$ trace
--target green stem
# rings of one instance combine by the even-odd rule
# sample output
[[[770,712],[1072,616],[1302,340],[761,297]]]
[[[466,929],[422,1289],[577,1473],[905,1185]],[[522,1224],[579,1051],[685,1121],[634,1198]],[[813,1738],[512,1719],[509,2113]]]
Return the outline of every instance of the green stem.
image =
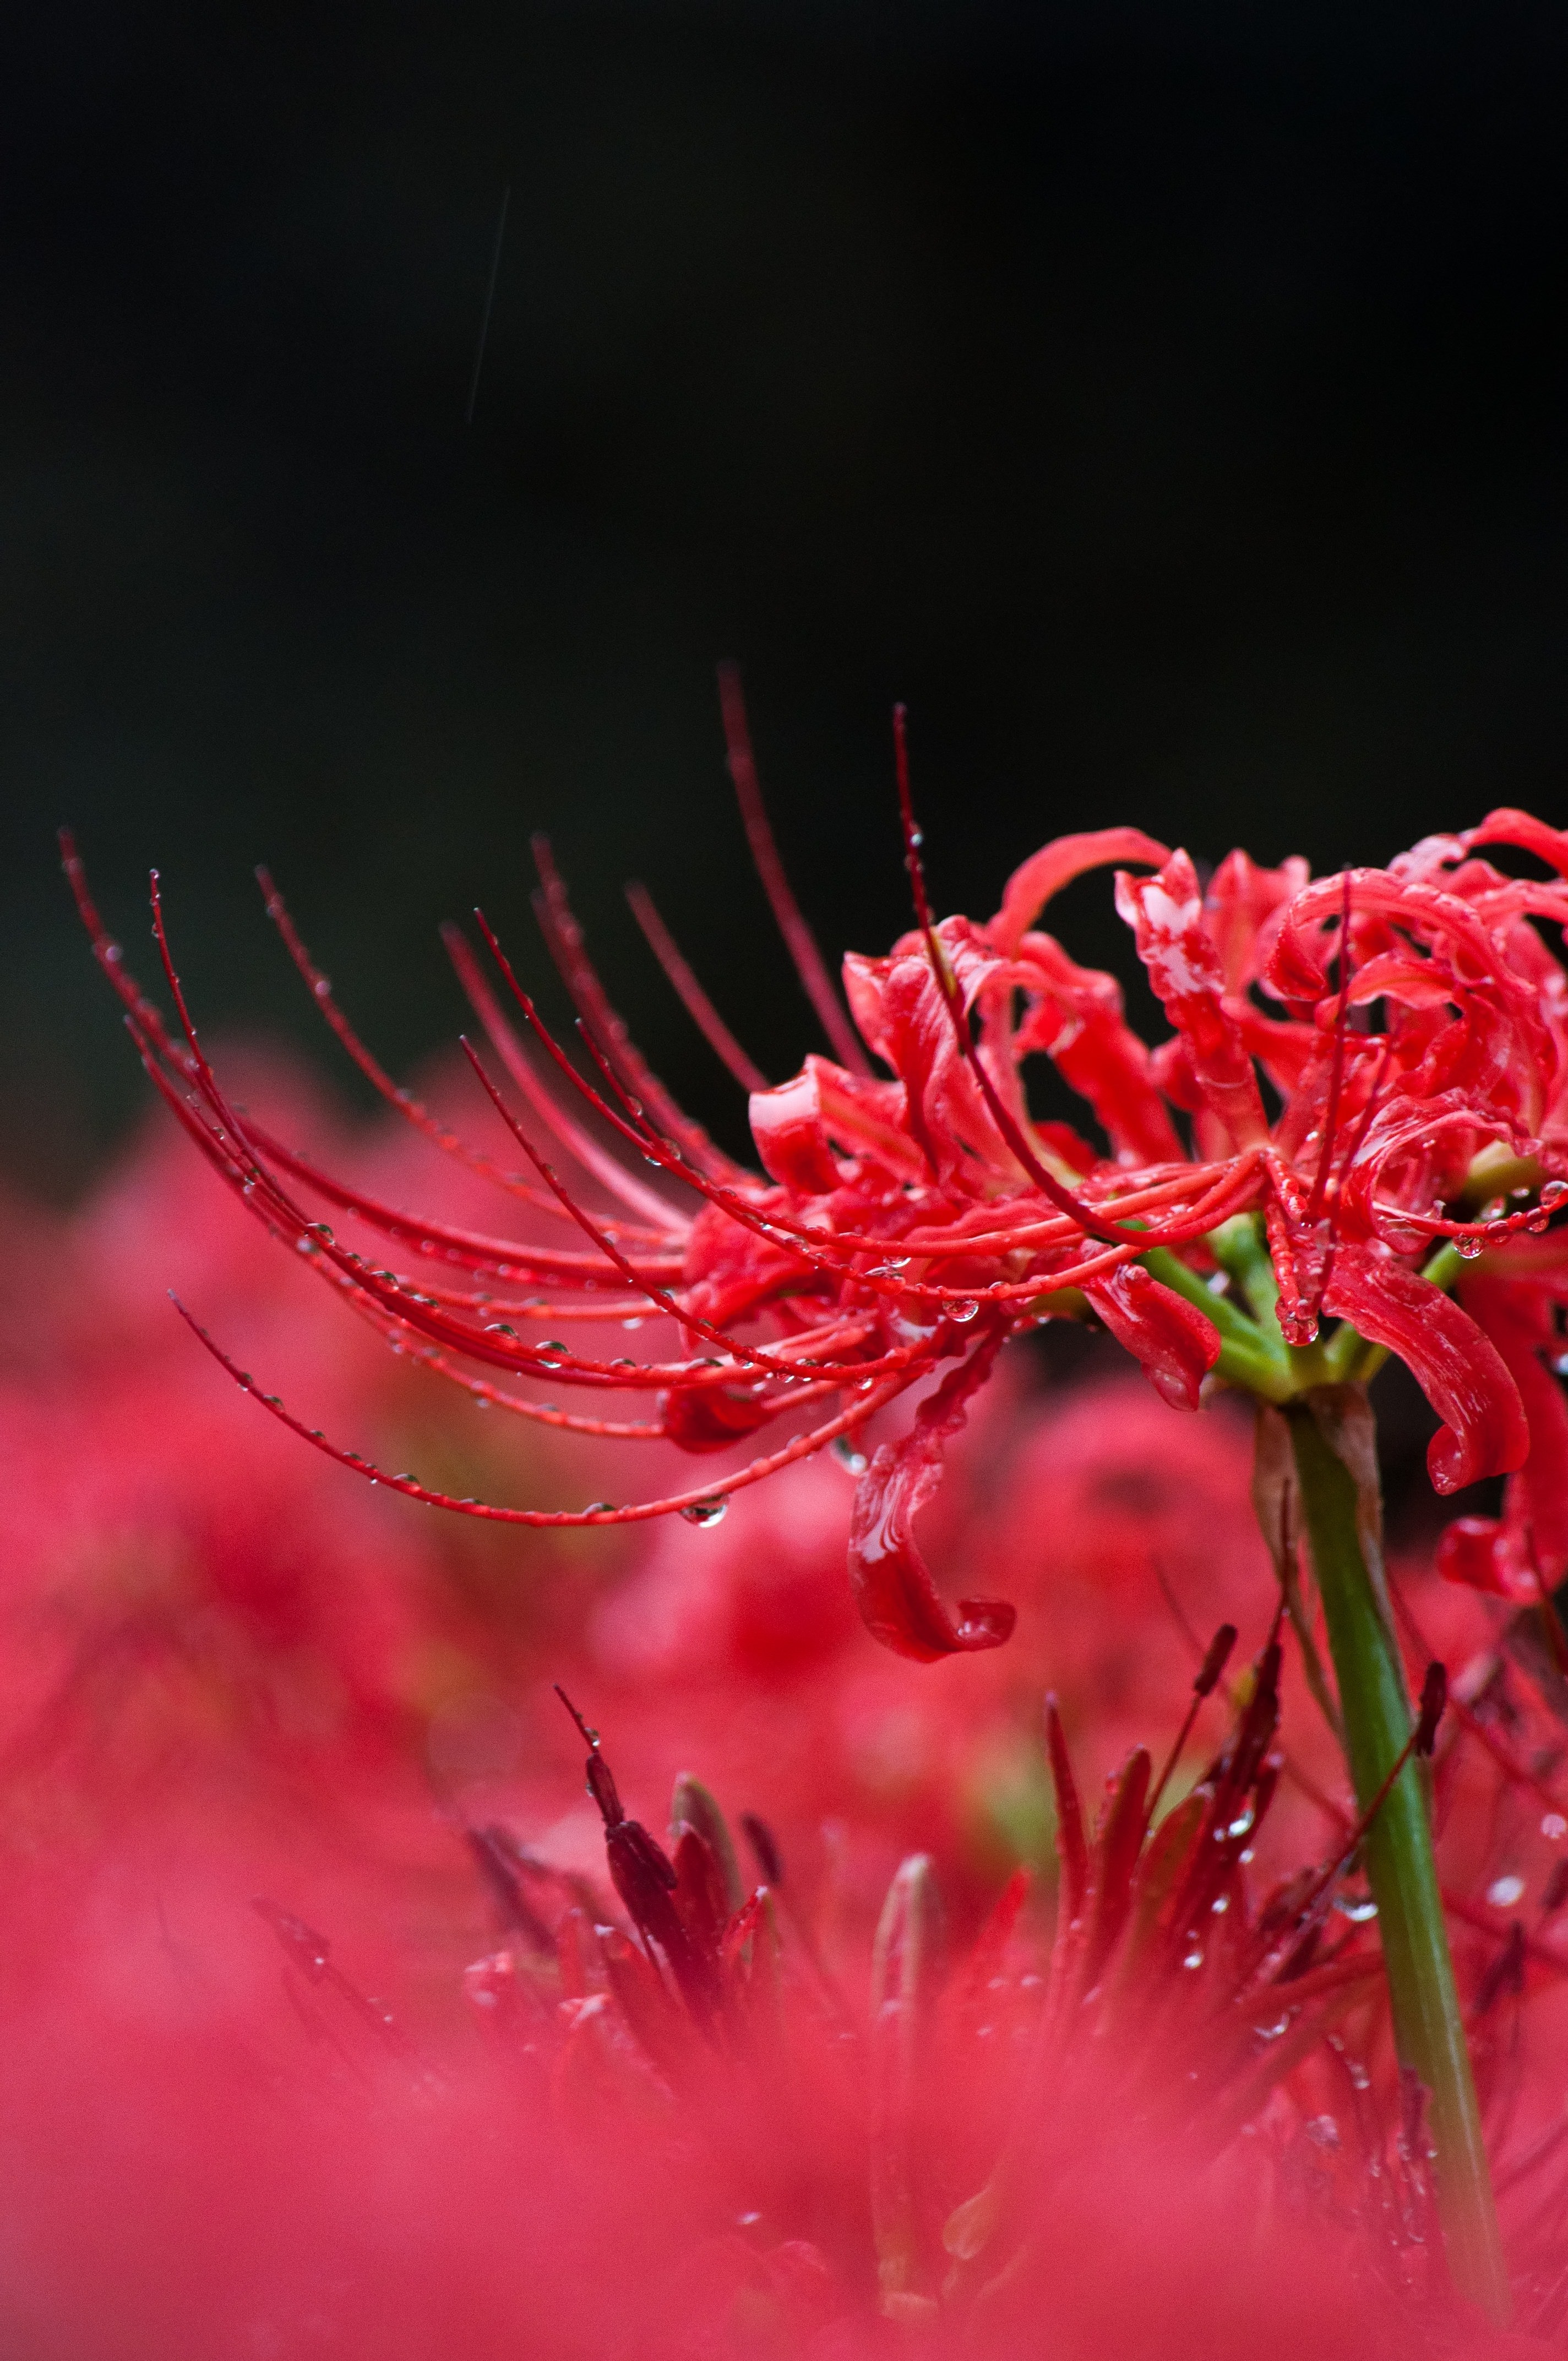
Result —
[[[1509,2299],[1489,2173],[1453,1969],[1432,1846],[1424,1765],[1412,1757],[1393,1785],[1365,1839],[1366,1869],[1377,1910],[1398,2052],[1428,2090],[1439,2209],[1452,2276],[1458,2290],[1495,2322],[1507,2322]],[[1399,1658],[1369,1566],[1358,1510],[1357,1477],[1332,1447],[1307,1399],[1288,1409],[1296,1471],[1340,1696],[1351,1772],[1361,1809],[1366,1810],[1410,1733],[1413,1719]],[[1346,1396],[1337,1392],[1319,1398],[1330,1413]]]

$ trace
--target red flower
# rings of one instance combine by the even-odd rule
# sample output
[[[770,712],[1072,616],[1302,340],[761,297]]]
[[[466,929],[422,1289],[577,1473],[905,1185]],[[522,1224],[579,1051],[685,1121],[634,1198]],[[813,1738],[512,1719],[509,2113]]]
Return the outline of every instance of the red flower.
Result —
[[[1464,838],[1431,838],[1391,864],[1310,882],[1299,860],[1268,871],[1234,851],[1202,888],[1191,860],[1127,828],[1060,838],[1022,864],[989,924],[931,917],[901,775],[918,925],[883,958],[848,957],[843,982],[864,1057],[778,871],[732,682],[725,693],[732,765],[763,878],[839,1060],[813,1055],[789,1082],[751,1091],[751,1125],[764,1177],[738,1167],[672,1104],[604,997],[546,849],[539,848],[543,931],[576,1001],[597,1080],[585,1081],[548,1035],[482,917],[478,923],[526,1030],[510,1021],[468,945],[449,938],[457,970],[510,1082],[586,1177],[565,1184],[473,1049],[477,1074],[528,1162],[520,1175],[466,1145],[388,1078],[349,1027],[267,880],[268,909],[349,1054],[411,1124],[560,1233],[551,1246],[412,1218],[314,1167],[235,1108],[199,1048],[166,947],[155,879],[155,928],[180,1023],[171,1032],[128,977],[67,853],[83,915],[155,1082],[203,1153],[259,1218],[387,1340],[468,1391],[518,1415],[592,1434],[720,1453],[787,1415],[788,1437],[738,1469],[631,1504],[542,1510],[460,1499],[345,1453],[273,1399],[272,1414],[367,1477],[467,1515],[528,1525],[629,1522],[673,1511],[711,1522],[731,1492],[834,1442],[851,1453],[875,1413],[958,1360],[905,1436],[876,1450],[852,1518],[850,1572],[867,1625],[893,1648],[921,1658],[994,1646],[1012,1630],[1012,1609],[985,1599],[944,1606],[910,1530],[951,1433],[1004,1340],[1046,1318],[1093,1316],[1130,1349],[1168,1402],[1193,1409],[1210,1371],[1282,1395],[1354,1370],[1354,1355],[1381,1347],[1405,1357],[1445,1421],[1428,1455],[1440,1491],[1525,1466],[1533,1424],[1550,1452],[1568,1444],[1561,1407],[1533,1356],[1552,1290],[1517,1262],[1516,1233],[1539,1231],[1567,1188],[1568,978],[1531,923],[1568,919],[1568,836],[1503,811]],[[1078,966],[1037,922],[1044,903],[1072,877],[1117,862],[1116,902],[1174,1031],[1152,1051],[1127,1027],[1115,979]],[[1044,1053],[1085,1100],[1104,1140],[1028,1116],[1024,1061]],[[757,1081],[642,895],[635,906],[694,1016],[748,1085]],[[1463,1306],[1422,1266],[1451,1244],[1520,1275]],[[498,1373],[649,1403],[641,1417],[565,1411],[497,1384]],[[1265,1223],[1278,1310],[1233,1287],[1240,1215]],[[1500,840],[1546,858],[1560,874],[1546,884],[1507,878],[1473,850]],[[613,1328],[667,1321],[664,1353],[631,1361]],[[1540,1516],[1548,1575],[1568,1560],[1568,1521]],[[381,1246],[350,1246],[316,1216],[323,1205]],[[1323,1313],[1345,1325],[1312,1356]]]

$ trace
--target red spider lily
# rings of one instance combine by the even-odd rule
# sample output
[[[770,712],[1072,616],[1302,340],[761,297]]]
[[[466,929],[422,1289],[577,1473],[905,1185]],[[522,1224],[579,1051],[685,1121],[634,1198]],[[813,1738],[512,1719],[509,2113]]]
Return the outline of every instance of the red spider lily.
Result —
[[[1065,2330],[1077,2299],[1062,2291],[1060,2227],[1075,2176],[1103,2162],[1109,2125],[1135,2125],[1144,2180],[1203,2175],[1229,2188],[1233,2221],[1251,2220],[1263,2185],[1330,2272],[1348,2262],[1361,2280],[1362,2332],[1393,2298],[1383,2335],[1442,2334],[1420,2089],[1394,2065],[1369,1910],[1350,1872],[1379,1798],[1359,1820],[1339,1819],[1327,1858],[1256,1894],[1250,1866],[1280,1777],[1277,1635],[1242,1684],[1231,1734],[1194,1788],[1161,1819],[1157,1806],[1198,1708],[1217,1686],[1235,1635],[1224,1627],[1199,1668],[1190,1711],[1157,1778],[1144,1748],[1132,1751],[1090,1828],[1055,1702],[1047,1708],[1047,1750],[1056,1796],[1058,1874],[1054,1914],[1046,1920],[1026,1872],[1010,1880],[964,1952],[946,1939],[929,1858],[907,1858],[886,1893],[869,1967],[819,1938],[812,1894],[795,1884],[766,1825],[742,1814],[752,1878],[711,1794],[687,1773],[676,1781],[666,1847],[626,1813],[598,1738],[576,1714],[625,1928],[606,1922],[592,1890],[495,1826],[469,1837],[507,1939],[466,1971],[468,1995],[498,2044],[583,2122],[650,2109],[712,2147],[735,2220],[758,2225],[758,2250],[735,2257],[743,2279],[768,2290],[781,2351],[833,2319],[847,2338],[869,2292],[883,2314],[965,2349],[983,2331],[989,2349],[1027,2350],[1044,2321]],[[1521,2307],[1547,2334],[1567,2295],[1553,2252],[1562,2127],[1519,2123],[1508,2060],[1528,1982],[1539,2005],[1568,1969],[1559,1947],[1456,1896],[1481,1940],[1469,1964],[1472,2027],[1484,2048],[1493,2126],[1514,2195]],[[1441,1792],[1475,1769],[1476,1715],[1464,1708],[1464,1727],[1444,1734]],[[1447,1685],[1432,1664],[1411,1748],[1433,1752]],[[309,1972],[328,1955],[315,1938],[304,1947]],[[1100,2289],[1102,2341],[1114,2310]]]
[[[988,924],[930,914],[897,723],[900,785],[918,924],[885,958],[847,957],[843,985],[869,1069],[783,876],[759,796],[736,683],[723,695],[733,772],[764,884],[839,1060],[811,1055],[793,1081],[763,1090],[642,895],[638,915],[689,1008],[747,1086],[761,1180],[721,1153],[652,1075],[603,994],[546,847],[539,846],[539,920],[575,1004],[595,1079],[584,1079],[551,1037],[482,916],[478,924],[521,1029],[461,938],[448,945],[497,1062],[583,1179],[563,1181],[474,1049],[463,1046],[528,1169],[507,1171],[395,1087],[348,1024],[265,876],[268,908],[324,1015],[359,1067],[415,1128],[565,1232],[550,1247],[412,1218],[324,1172],[236,1110],[201,1050],[169,952],[155,877],[154,931],[179,1021],[171,1030],[133,982],[93,907],[70,844],[66,870],[153,1082],[216,1170],[349,1306],[401,1351],[498,1408],[589,1434],[719,1453],[786,1416],[795,1430],[772,1451],[699,1487],[577,1510],[503,1508],[374,1468],[266,1396],[273,1416],[372,1480],[470,1516],[527,1525],[623,1523],[674,1512],[711,1522],[732,1492],[833,1443],[853,1455],[876,1413],[955,1361],[904,1438],[874,1452],[851,1521],[850,1576],[868,1628],[895,1651],[924,1660],[996,1646],[1013,1630],[1014,1609],[991,1599],[945,1604],[914,1539],[911,1521],[1001,1345],[1046,1318],[1092,1318],[1129,1348],[1168,1402],[1194,1409],[1210,1372],[1277,1394],[1357,1372],[1354,1356],[1393,1350],[1409,1364],[1444,1421],[1428,1455],[1440,1491],[1524,1466],[1534,1428],[1546,1465],[1568,1447],[1568,1422],[1532,1356],[1549,1299],[1514,1245],[1568,1194],[1568,979],[1531,922],[1568,920],[1568,835],[1505,810],[1463,838],[1431,838],[1391,864],[1311,882],[1299,860],[1270,871],[1233,851],[1202,889],[1190,859],[1124,827],[1056,839],[1017,870]],[[1074,877],[1117,862],[1116,902],[1174,1032],[1152,1051],[1127,1027],[1115,980],[1079,966],[1036,922],[1047,900]],[[1087,1103],[1105,1143],[1028,1115],[1025,1060],[1046,1054]],[[652,1394],[652,1417],[614,1419],[545,1406],[459,1364],[595,1393]],[[636,1360],[533,1332],[650,1318],[673,1323],[668,1357]],[[1454,1568],[1517,1587],[1518,1515],[1501,1543],[1461,1535]],[[1453,1249],[1514,1279],[1464,1308],[1435,1279]],[[1269,1301],[1225,1290],[1255,1222],[1266,1226]],[[1497,841],[1545,858],[1559,874],[1545,884],[1508,878],[1474,850]],[[317,1213],[323,1203],[401,1255],[402,1270],[339,1240]],[[1568,1525],[1558,1510],[1536,1521],[1544,1578],[1568,1565]],[[684,1212],[647,1170],[698,1202]]]

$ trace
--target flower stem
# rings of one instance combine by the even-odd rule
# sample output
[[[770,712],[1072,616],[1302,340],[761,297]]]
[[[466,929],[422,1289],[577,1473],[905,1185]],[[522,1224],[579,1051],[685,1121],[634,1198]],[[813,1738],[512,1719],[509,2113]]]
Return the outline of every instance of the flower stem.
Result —
[[[1439,2209],[1451,2273],[1457,2290],[1496,2323],[1507,2322],[1509,2300],[1491,2183],[1442,1911],[1430,1824],[1425,1765],[1413,1757],[1394,1783],[1367,1834],[1366,1871],[1377,1910],[1398,2052],[1428,2090]],[[1410,1733],[1413,1719],[1398,1653],[1368,1561],[1367,1521],[1356,1475],[1333,1446],[1335,1411],[1353,1389],[1324,1389],[1316,1399],[1327,1415],[1314,1416],[1312,1395],[1291,1404],[1287,1412],[1305,1519],[1340,1696],[1351,1773],[1360,1807],[1367,1809]],[[1365,1398],[1356,1389],[1353,1400],[1365,1419]]]

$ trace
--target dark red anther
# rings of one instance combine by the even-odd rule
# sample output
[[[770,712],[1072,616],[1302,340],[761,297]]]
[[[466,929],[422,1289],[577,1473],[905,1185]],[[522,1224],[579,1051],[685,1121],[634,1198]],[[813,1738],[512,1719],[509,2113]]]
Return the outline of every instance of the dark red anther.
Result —
[[[781,1852],[775,1838],[769,1826],[755,1814],[745,1812],[740,1815],[740,1823],[757,1861],[763,1883],[775,1889],[783,1888],[784,1873]]]
[[[1061,1871],[1065,1920],[1069,1924],[1082,1914],[1089,1883],[1089,1861],[1080,1800],[1055,1695],[1047,1697],[1047,1737],[1057,1812],[1057,1846]]]
[[[588,1725],[559,1684],[554,1684],[555,1692],[567,1710],[589,1751],[586,1769],[587,1791],[599,1810],[607,1830],[611,1831],[625,1822],[625,1816],[613,1776],[601,1752],[598,1733]]]
[[[1215,1632],[1194,1680],[1192,1699],[1147,1802],[1147,1819],[1151,1824],[1163,1794],[1191,1733],[1201,1705],[1216,1687],[1237,1638],[1236,1626],[1223,1623]],[[1182,1623],[1186,1620],[1160,1575],[1161,1586]]]
[[[1413,1742],[1415,1752],[1429,1758],[1432,1752],[1440,1722],[1447,1702],[1447,1676],[1444,1664],[1435,1660],[1429,1664],[1423,1683],[1420,1712]]]
[[[1282,1653],[1278,1639],[1272,1638],[1260,1656],[1255,1669],[1254,1692],[1243,1718],[1228,1768],[1228,1786],[1234,1795],[1245,1794],[1251,1786],[1274,1737],[1279,1719],[1278,1682]]]
[[[689,1823],[683,1823],[674,1843],[674,1904],[683,1925],[697,1949],[716,1958],[730,1915],[724,1872],[714,1849],[701,1831]]]
[[[1217,1686],[1237,1639],[1237,1627],[1225,1622],[1217,1629],[1192,1685],[1194,1695],[1199,1698],[1206,1698]]]

